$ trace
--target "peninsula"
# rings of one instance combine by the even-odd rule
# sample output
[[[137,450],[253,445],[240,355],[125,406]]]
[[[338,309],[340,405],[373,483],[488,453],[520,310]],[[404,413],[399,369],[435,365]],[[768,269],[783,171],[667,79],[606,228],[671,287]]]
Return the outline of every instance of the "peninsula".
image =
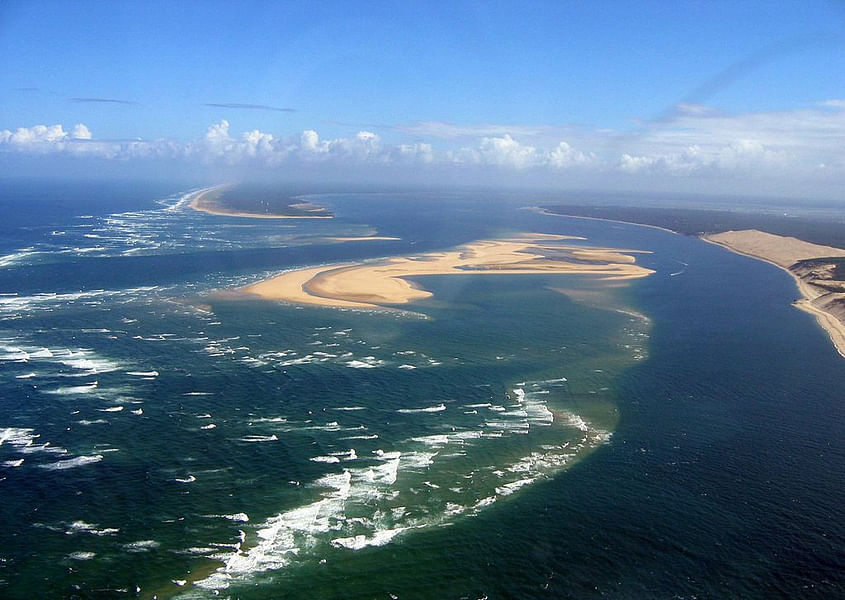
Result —
[[[264,190],[247,187],[218,186],[198,192],[188,205],[192,209],[209,214],[221,216],[251,218],[276,219],[299,219],[332,218],[333,214],[318,205]]]
[[[241,289],[243,293],[266,299],[304,304],[363,309],[383,309],[431,297],[431,293],[412,284],[407,278],[430,275],[497,275],[560,274],[593,275],[608,280],[623,280],[644,277],[654,272],[636,264],[634,254],[641,251],[590,247],[561,243],[566,240],[583,239],[566,236],[528,233],[511,238],[476,241],[451,250],[404,257],[395,257],[369,262],[323,266],[291,271]]]

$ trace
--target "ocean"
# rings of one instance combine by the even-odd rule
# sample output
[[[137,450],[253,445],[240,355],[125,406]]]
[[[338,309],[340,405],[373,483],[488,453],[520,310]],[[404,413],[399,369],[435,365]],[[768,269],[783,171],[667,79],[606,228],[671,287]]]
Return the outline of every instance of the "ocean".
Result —
[[[337,215],[327,220],[256,220],[208,215],[187,208],[192,189],[160,184],[5,182],[0,198],[0,495],[0,597],[6,598],[662,598],[845,598],[845,364],[811,316],[789,306],[798,294],[790,277],[779,269],[691,238],[648,227],[539,214],[531,197],[472,192],[332,193],[307,196]],[[522,231],[584,236],[583,244],[643,250],[636,262],[657,272],[645,279],[616,283],[575,275],[429,276],[414,280],[435,296],[391,313],[297,306],[238,297],[226,292],[292,268],[426,252]],[[332,242],[330,237],[395,236],[399,241]]]

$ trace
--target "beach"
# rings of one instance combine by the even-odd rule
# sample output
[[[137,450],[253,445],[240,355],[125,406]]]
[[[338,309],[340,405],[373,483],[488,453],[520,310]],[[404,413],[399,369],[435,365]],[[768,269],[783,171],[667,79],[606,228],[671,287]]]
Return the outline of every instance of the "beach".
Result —
[[[845,257],[845,249],[809,243],[796,238],[776,235],[756,230],[744,230],[711,234],[701,237],[707,241],[722,246],[734,252],[768,262],[788,272],[793,278],[799,291],[803,297],[794,303],[796,307],[815,316],[818,323],[827,333],[840,355],[845,356],[845,313],[842,309],[842,303],[845,298],[845,293],[837,293],[813,283],[815,272],[796,269],[797,263],[812,259],[837,258]]]
[[[511,238],[473,242],[452,250],[405,257],[398,257],[350,265],[331,265],[287,272],[267,280],[242,288],[241,292],[270,300],[346,308],[376,309],[388,306],[402,305],[431,297],[431,293],[417,287],[405,278],[428,275],[484,275],[569,274],[598,276],[606,280],[625,280],[649,276],[653,271],[635,264],[636,250],[622,250],[569,245],[562,242],[576,238],[566,236],[530,233]]]

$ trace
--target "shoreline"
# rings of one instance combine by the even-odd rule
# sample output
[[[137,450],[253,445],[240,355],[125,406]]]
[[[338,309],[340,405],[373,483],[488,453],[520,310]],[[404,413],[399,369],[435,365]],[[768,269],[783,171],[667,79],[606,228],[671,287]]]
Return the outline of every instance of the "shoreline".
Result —
[[[635,264],[634,254],[644,251],[566,245],[560,243],[573,237],[544,234],[523,234],[511,238],[476,241],[448,250],[417,255],[393,257],[372,261],[319,266],[286,272],[240,289],[236,292],[265,299],[302,304],[373,310],[396,310],[392,307],[433,297],[432,293],[412,283],[408,278],[432,275],[488,275],[569,274],[597,276],[606,281],[620,281],[646,277],[654,271]],[[552,254],[555,258],[548,257],[544,252]]]
[[[789,267],[799,261],[812,258],[829,258],[831,254],[823,253],[816,256],[803,256],[792,261],[788,264],[783,264],[766,255],[741,249],[712,237],[726,233],[738,233],[736,232],[721,232],[694,236],[705,242],[719,246],[731,252],[770,264],[788,273],[792,278],[801,297],[791,303],[794,307],[814,316],[818,325],[825,331],[838,354],[845,359],[845,320],[815,305],[813,301],[824,295],[817,293],[799,276],[791,271]],[[541,207],[527,207],[545,215],[584,219],[597,220],[627,224],[656,229],[678,235],[682,233],[673,230],[655,225],[595,217],[572,215],[565,215],[551,212]],[[765,234],[783,240],[794,240],[808,247],[827,248],[835,251],[833,256],[845,256],[845,249],[822,246],[791,237]],[[745,230],[760,233],[756,230]]]
[[[272,219],[331,219],[334,215],[291,215],[269,214],[253,213],[231,210],[215,206],[209,206],[205,197],[207,195],[231,186],[228,184],[224,184],[201,190],[194,196],[188,204],[188,208],[211,215],[245,218]]]
[[[827,334],[836,351],[845,359],[845,322],[835,315],[815,305],[813,301],[825,295],[814,290],[809,283],[790,270],[789,265],[784,265],[767,256],[747,250],[742,249],[724,240],[714,239],[714,237],[723,234],[707,234],[699,237],[702,241],[719,246],[731,252],[768,263],[788,273],[793,280],[799,293],[802,297],[796,300],[791,304],[796,308],[814,316],[818,324]],[[826,258],[831,257],[823,252],[817,256],[806,256],[794,261],[792,265],[802,260],[817,258]],[[845,256],[845,250],[802,242],[820,249],[828,248],[839,251],[840,256]],[[755,230],[748,230],[744,232],[724,232],[733,234],[754,232],[760,234]],[[783,236],[777,236],[773,234],[765,234],[774,238],[789,239]]]

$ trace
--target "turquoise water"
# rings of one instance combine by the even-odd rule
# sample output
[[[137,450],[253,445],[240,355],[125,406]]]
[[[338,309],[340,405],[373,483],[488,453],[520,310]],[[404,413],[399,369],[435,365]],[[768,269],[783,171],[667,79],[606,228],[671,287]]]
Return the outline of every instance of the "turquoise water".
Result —
[[[796,291],[789,277],[776,269],[685,237],[622,224],[550,217],[520,208],[532,202],[470,194],[334,195],[316,198],[339,217],[331,221],[255,222],[197,213],[186,208],[183,191],[99,186],[38,187],[33,184],[6,190],[1,201],[11,209],[27,206],[32,216],[2,225],[0,295],[0,485],[3,489],[0,586],[3,597],[459,598],[834,597],[843,593],[843,363],[810,317],[788,306]],[[425,251],[521,231],[583,235],[591,244],[652,250],[637,260],[658,273],[621,286],[575,276],[427,277],[416,280],[435,296],[395,315],[231,299],[216,293],[292,267]],[[370,234],[374,230],[402,241],[331,244],[326,237]]]

